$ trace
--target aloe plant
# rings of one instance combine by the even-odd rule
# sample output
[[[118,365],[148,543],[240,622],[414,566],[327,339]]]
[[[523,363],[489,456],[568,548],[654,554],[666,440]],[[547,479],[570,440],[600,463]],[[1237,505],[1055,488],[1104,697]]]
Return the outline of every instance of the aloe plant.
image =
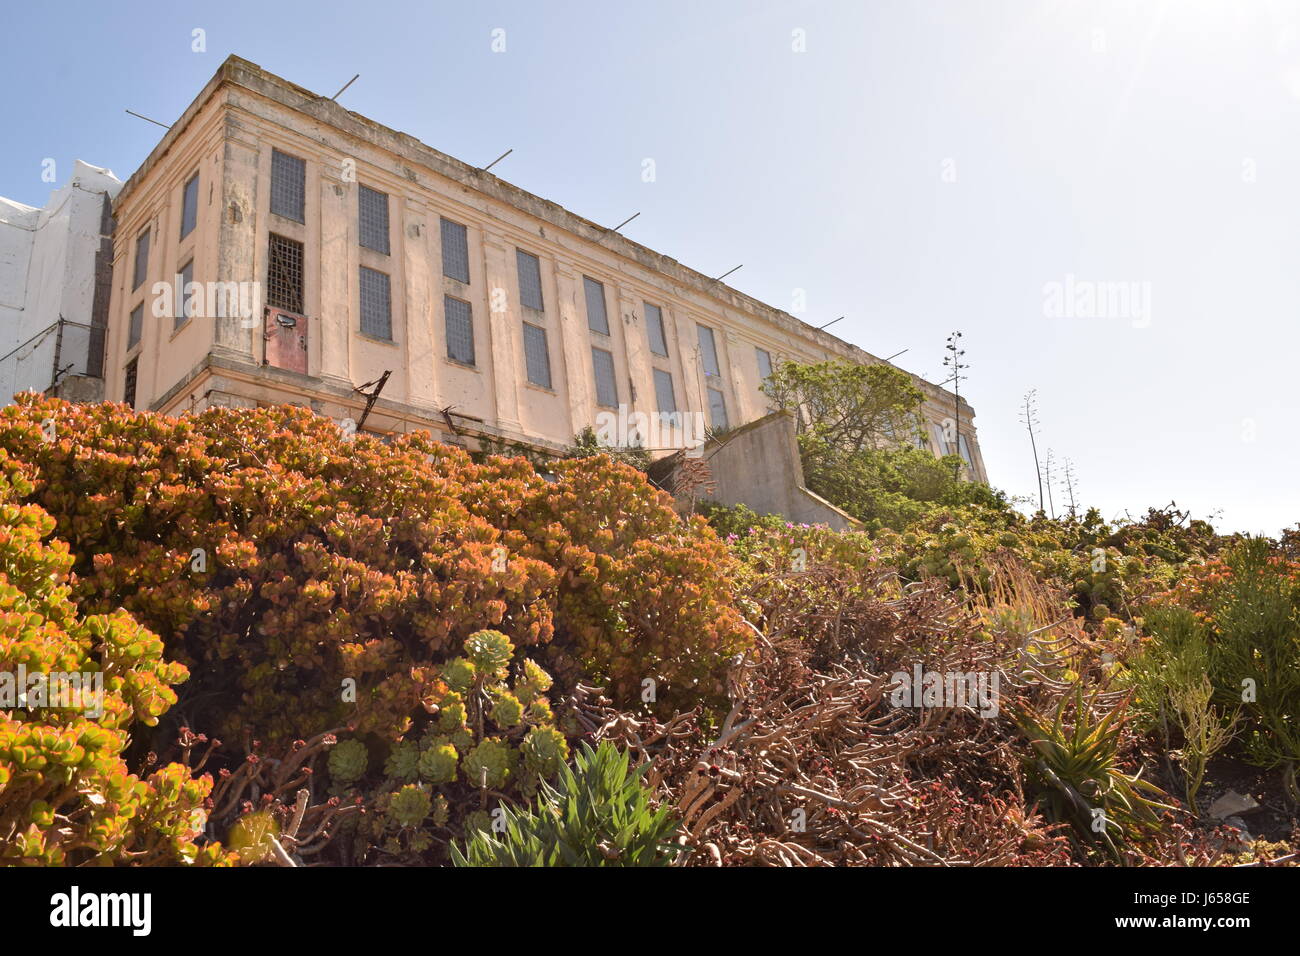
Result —
[[[453,844],[450,852],[455,866],[537,867],[542,866],[617,866],[648,867],[670,865],[683,850],[671,842],[677,827],[670,808],[650,809],[649,791],[642,779],[648,764],[629,769],[628,754],[604,741],[595,750],[585,743],[572,768],[563,764],[554,785],[543,782],[534,807],[517,810],[501,806],[496,827],[476,829],[469,835],[464,850]]]
[[[1125,700],[1099,718],[1092,716],[1096,695],[1085,701],[1082,688],[1077,686],[1073,697],[1063,696],[1053,715],[1044,715],[1023,702],[1012,705],[1011,716],[1034,749],[1029,769],[1044,791],[1048,815],[1055,820],[1071,823],[1084,842],[1098,844],[1118,860],[1124,844],[1140,837],[1142,831],[1158,828],[1162,812],[1175,808],[1161,801],[1168,796],[1152,783],[1124,772],[1118,762],[1125,720]],[[1074,725],[1068,725],[1067,714],[1073,701]]]

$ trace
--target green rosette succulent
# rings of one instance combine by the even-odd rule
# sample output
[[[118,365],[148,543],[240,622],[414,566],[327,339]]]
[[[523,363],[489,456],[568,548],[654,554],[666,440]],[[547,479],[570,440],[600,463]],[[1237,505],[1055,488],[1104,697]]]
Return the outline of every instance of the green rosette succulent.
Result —
[[[337,783],[344,785],[350,784],[361,778],[365,774],[368,763],[368,753],[364,743],[355,739],[338,742],[329,752],[328,766],[332,779]]]
[[[458,755],[455,747],[444,739],[439,739],[423,751],[419,757],[419,776],[430,784],[442,784],[454,781],[457,776]]]
[[[430,795],[423,787],[413,784],[408,784],[391,795],[388,808],[389,817],[403,827],[415,827],[423,823],[433,809],[433,804]]]
[[[485,785],[490,788],[499,789],[505,784],[513,771],[516,753],[508,743],[498,738],[488,738],[481,742],[469,752],[465,758],[463,765],[467,781],[472,785],[477,786]]]

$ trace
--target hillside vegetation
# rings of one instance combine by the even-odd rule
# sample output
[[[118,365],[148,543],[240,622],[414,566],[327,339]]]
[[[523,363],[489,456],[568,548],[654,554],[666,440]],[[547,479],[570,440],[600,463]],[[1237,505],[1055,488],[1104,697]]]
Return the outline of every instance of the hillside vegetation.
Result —
[[[996,491],[949,477],[953,459],[923,460],[867,441],[851,454],[822,434],[804,450],[843,503],[876,501],[866,531],[839,533],[729,508],[683,519],[634,467],[598,454],[551,463],[549,481],[523,458],[475,457],[422,436],[352,437],[303,409],[215,410],[179,418],[28,396],[0,414],[0,670],[102,672],[104,718],[25,702],[0,707],[0,859],[10,863],[369,865],[740,865],[1221,864],[1287,860],[1295,849],[1296,764],[1300,757],[1300,536],[1273,541],[1225,537],[1170,507],[1116,527],[1092,512],[1064,520],[1019,516]],[[1260,796],[1251,839],[1205,815],[1207,801],[1230,787]]]

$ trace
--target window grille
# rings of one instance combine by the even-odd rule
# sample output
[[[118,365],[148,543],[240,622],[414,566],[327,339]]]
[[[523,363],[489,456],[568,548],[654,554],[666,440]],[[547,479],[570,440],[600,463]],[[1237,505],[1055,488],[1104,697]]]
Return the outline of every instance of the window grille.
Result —
[[[273,149],[271,168],[270,212],[300,223],[305,222],[305,160]]]

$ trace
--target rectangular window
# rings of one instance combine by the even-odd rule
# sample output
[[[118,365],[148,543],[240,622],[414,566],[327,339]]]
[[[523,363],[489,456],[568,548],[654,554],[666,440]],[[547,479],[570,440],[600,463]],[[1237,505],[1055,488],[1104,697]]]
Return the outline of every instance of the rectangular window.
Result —
[[[193,312],[192,298],[188,293],[188,288],[193,278],[193,260],[191,260],[180,270],[180,288],[175,290],[176,312],[174,319],[174,330],[179,328],[187,322]]]
[[[388,194],[359,185],[358,194],[358,224],[359,244],[364,247],[386,255],[390,254],[389,235],[389,217]]]
[[[725,398],[722,392],[708,387],[707,392],[711,425],[715,429],[724,429],[728,427]]]
[[[199,182],[199,174],[197,173],[185,183],[183,190],[182,213],[180,232],[180,238],[184,239],[195,227],[197,219],[197,213]]]
[[[697,325],[703,370],[707,376],[720,376],[720,371],[713,328],[701,325]]]
[[[280,309],[297,314],[303,314],[303,243],[274,234],[270,234],[268,252],[267,305],[272,308]]]
[[[137,387],[138,369],[138,357],[132,359],[125,367],[123,400],[131,409],[135,407]]]
[[[139,305],[130,313],[128,330],[127,349],[129,350],[135,347],[140,341],[142,336],[143,316],[144,304]]]
[[[653,369],[654,381],[658,411],[665,413],[672,413],[677,411],[671,374],[661,369]]]
[[[360,271],[359,291],[360,295],[360,330],[364,334],[375,338],[392,341],[390,278],[387,274],[361,266]]]
[[[540,271],[540,263],[538,257],[517,248],[517,267],[521,304],[526,307],[540,311],[544,309]]]
[[[300,223],[305,223],[305,160],[273,149],[271,168],[270,211],[275,214]]]
[[[755,349],[760,386],[771,377],[773,370],[770,352],[760,348]]]
[[[447,343],[447,357],[453,361],[472,366],[476,364],[475,348],[471,306],[468,302],[445,295],[444,302],[446,339]]]
[[[584,288],[589,330],[608,335],[609,329],[603,284],[596,280],[584,276]]]
[[[150,231],[146,229],[137,238],[135,250],[133,281],[132,289],[138,289],[147,277],[150,242]]]
[[[668,352],[664,327],[663,323],[662,312],[659,306],[646,302],[644,304],[649,345],[651,352],[656,355],[667,357]]]
[[[931,431],[937,456],[942,457],[949,453],[948,448],[948,444],[945,438],[943,428],[940,424],[931,422]]]
[[[466,226],[443,218],[441,222],[441,238],[444,275],[466,284],[470,282],[469,258]]]
[[[542,328],[525,322],[522,329],[528,382],[548,388],[552,387],[546,331]]]
[[[964,433],[959,433],[958,438],[959,451],[960,455],[970,469],[974,469],[973,458]]]
[[[608,351],[593,347],[592,352],[593,365],[597,396],[597,404],[606,407],[618,407],[618,398],[615,368],[612,354]]]

